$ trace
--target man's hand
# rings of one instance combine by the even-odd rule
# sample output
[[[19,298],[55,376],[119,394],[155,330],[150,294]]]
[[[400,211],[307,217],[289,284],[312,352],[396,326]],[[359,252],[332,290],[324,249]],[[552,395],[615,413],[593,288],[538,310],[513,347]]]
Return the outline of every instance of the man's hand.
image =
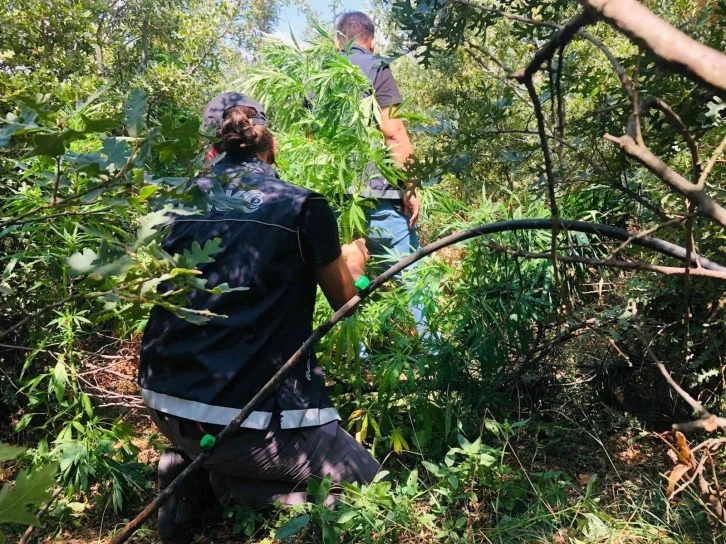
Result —
[[[416,223],[419,216],[419,209],[420,205],[416,189],[404,190],[403,201],[403,207],[404,213],[409,219],[409,227],[413,227]]]
[[[369,254],[366,245],[365,239],[360,238],[351,243],[342,245],[341,248],[342,255],[347,265],[354,280],[355,280],[364,275],[365,266],[369,258]]]
[[[337,311],[352,298],[357,295],[358,291],[354,284],[355,280],[364,275],[365,267],[369,257],[364,239],[359,239],[349,244],[341,245],[341,256],[327,266],[316,271],[316,278],[332,308]],[[352,315],[354,308],[347,315]]]

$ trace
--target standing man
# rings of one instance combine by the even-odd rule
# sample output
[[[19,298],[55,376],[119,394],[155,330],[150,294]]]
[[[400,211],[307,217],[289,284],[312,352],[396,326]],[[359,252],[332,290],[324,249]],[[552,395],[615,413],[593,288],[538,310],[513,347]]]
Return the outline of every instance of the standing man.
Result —
[[[369,16],[361,12],[353,11],[342,14],[337,23],[337,45],[351,63],[359,67],[371,82],[376,100],[381,110],[381,123],[379,127],[393,160],[405,168],[413,153],[413,149],[404,124],[395,114],[402,98],[387,59],[374,54],[375,27]],[[415,185],[409,182],[405,188],[395,186],[387,180],[375,168],[368,168],[365,188],[361,193],[362,197],[374,199],[374,206],[366,211],[369,229],[368,242],[370,254],[377,257],[387,257],[393,252],[403,258],[420,248],[415,226],[419,215],[419,201]],[[424,321],[422,304],[413,302],[411,309],[419,336],[423,335],[426,328]]]

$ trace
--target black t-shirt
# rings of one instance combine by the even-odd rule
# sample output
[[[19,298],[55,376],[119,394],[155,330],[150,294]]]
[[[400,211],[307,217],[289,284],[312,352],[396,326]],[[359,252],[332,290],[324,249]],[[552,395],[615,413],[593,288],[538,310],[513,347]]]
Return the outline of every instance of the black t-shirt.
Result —
[[[372,53],[356,43],[344,54],[353,65],[358,66],[370,81],[376,100],[382,110],[402,102],[402,98],[389,65],[391,60]],[[363,174],[366,186],[359,194],[363,197],[382,199],[400,200],[403,196],[401,190],[382,176],[371,162]],[[354,194],[358,192],[355,187],[351,187],[348,192]]]
[[[308,199],[303,207],[300,230],[303,255],[306,262],[310,264],[317,270],[330,264],[341,255],[337,222],[332,210],[325,199],[312,197]]]
[[[402,97],[389,65],[384,65],[378,70],[372,83],[376,100],[382,109],[402,103]]]

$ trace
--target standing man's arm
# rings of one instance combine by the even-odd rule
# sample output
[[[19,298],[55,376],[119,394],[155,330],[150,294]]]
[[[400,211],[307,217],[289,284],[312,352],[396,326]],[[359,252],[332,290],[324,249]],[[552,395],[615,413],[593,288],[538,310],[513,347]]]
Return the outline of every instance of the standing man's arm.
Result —
[[[401,95],[389,66],[383,66],[378,72],[374,81],[374,90],[376,99],[381,109],[381,124],[380,128],[386,144],[391,150],[391,158],[405,169],[413,152],[413,148],[402,120],[395,115],[396,108],[402,101]],[[418,218],[419,212],[419,202],[415,186],[409,182],[405,187],[403,200],[404,212],[409,218],[409,225],[414,226]]]

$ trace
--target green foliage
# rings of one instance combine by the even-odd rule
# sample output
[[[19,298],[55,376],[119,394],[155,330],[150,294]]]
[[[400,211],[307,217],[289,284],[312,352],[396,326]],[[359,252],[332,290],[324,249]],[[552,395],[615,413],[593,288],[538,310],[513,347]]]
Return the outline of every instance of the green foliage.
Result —
[[[292,536],[307,526],[311,519],[311,515],[303,515],[289,520],[276,530],[275,538],[279,540],[283,540]]]
[[[239,82],[243,89],[264,104],[278,140],[278,164],[282,177],[325,195],[340,212],[339,224],[342,238],[348,240],[366,229],[363,208],[366,204],[358,195],[372,173],[369,165],[374,165],[387,179],[395,180],[403,176],[389,157],[381,133],[377,127],[380,117],[380,110],[371,92],[370,82],[362,72],[336,51],[334,39],[318,26],[316,39],[306,48],[267,38],[259,47],[259,61],[248,68],[245,75]]]
[[[8,303],[3,315],[17,321],[20,312],[39,316],[25,337],[38,339],[38,349],[31,351],[15,372],[21,384],[12,398],[12,406],[23,407],[12,430],[17,433],[39,433],[56,439],[42,439],[33,453],[34,462],[56,466],[33,479],[22,477],[20,491],[35,488],[57,472],[69,492],[89,493],[95,483],[102,494],[108,493],[114,510],[120,512],[129,499],[136,500],[148,490],[147,467],[136,462],[138,451],[131,443],[132,427],[98,414],[90,399],[102,399],[110,393],[87,379],[81,371],[81,343],[106,323],[114,323],[114,327],[140,329],[150,306],[158,304],[196,323],[204,323],[214,314],[185,309],[186,291],[202,288],[217,294],[243,288],[224,284],[208,287],[197,269],[223,249],[217,239],[194,245],[180,255],[169,255],[159,245],[170,214],[192,214],[195,206],[207,206],[204,195],[187,182],[204,166],[204,136],[200,133],[198,120],[179,123],[166,118],[161,123],[149,117],[144,92],[134,90],[126,104],[123,124],[93,114],[107,105],[99,101],[101,92],[67,107],[53,106],[43,98],[19,100],[17,113],[9,113],[4,128],[8,150],[4,157],[5,196],[0,209],[1,222],[0,243],[4,249],[3,295]],[[164,166],[165,172],[156,175],[148,166],[158,157],[173,157],[174,166]],[[50,366],[38,364],[44,353],[53,354]]]
[[[168,216],[232,204],[216,191],[206,201],[190,181],[203,167],[208,138],[200,133],[199,113],[205,100],[221,87],[247,91],[265,104],[279,144],[277,160],[282,179],[322,192],[337,209],[343,242],[365,231],[366,201],[357,196],[371,162],[391,180],[405,176],[391,163],[378,128],[380,114],[366,78],[336,51],[331,36],[317,25],[307,45],[258,38],[254,30],[271,31],[277,3],[198,0],[170,4],[136,0],[119,4],[21,1],[0,6],[0,148],[0,283],[2,344],[0,355],[0,414],[10,422],[2,431],[30,449],[0,447],[0,458],[30,468],[0,492],[0,507],[35,522],[30,509],[47,499],[56,476],[67,497],[50,517],[77,525],[85,512],[109,504],[120,517],[129,516],[131,503],[148,498],[152,471],[141,463],[133,429],[119,417],[137,399],[134,391],[110,391],[97,377],[97,350],[114,357],[117,339],[136,339],[153,304],[203,326],[213,315],[185,308],[186,293],[195,288],[219,294],[245,286],[207,285],[198,272],[224,249],[215,238],[170,256],[159,246]],[[708,512],[695,494],[670,504],[664,495],[661,439],[647,433],[667,428],[676,417],[687,417],[647,360],[626,316],[636,301],[651,345],[675,376],[716,414],[724,411],[722,286],[712,280],[691,278],[686,305],[683,280],[560,263],[562,286],[555,285],[552,263],[511,254],[550,252],[550,232],[510,232],[444,250],[375,295],[317,346],[346,428],[383,460],[386,468],[370,485],[346,485],[334,511],[326,506],[331,480],[309,482],[310,502],[279,513],[275,528],[258,512],[239,507],[226,512],[234,531],[256,539],[262,525],[279,539],[322,542],[613,542],[617,541],[678,542],[714,538]],[[460,229],[489,222],[550,216],[541,149],[527,96],[485,52],[513,68],[523,67],[554,30],[453,1],[401,1],[378,8],[378,36],[401,54],[392,66],[407,102],[403,108],[417,156],[405,175],[423,186],[420,237],[427,242]],[[625,158],[601,136],[622,133],[631,110],[607,60],[587,42],[576,39],[533,79],[551,133],[558,122],[558,104],[565,108],[564,147],[552,146],[561,217],[600,221],[636,230],[659,226],[663,216],[686,216],[686,205],[649,172]],[[640,93],[659,96],[677,110],[707,158],[721,139],[725,110],[721,99],[663,70],[604,24],[589,29],[605,42],[631,75],[638,65]],[[721,48],[725,30],[720,3],[657,2],[658,13],[701,41]],[[690,174],[692,158],[677,129],[652,110],[642,119],[648,147],[679,172]],[[482,3],[521,17],[561,24],[580,8],[575,2]],[[559,234],[559,254],[605,260],[615,248],[592,236]],[[723,230],[696,218],[694,242],[700,254],[722,260]],[[417,339],[408,310],[411,300],[422,301],[431,335]],[[638,465],[623,465],[614,451],[622,442],[644,451]],[[618,250],[622,259],[664,264],[632,245]],[[708,182],[715,196],[724,191],[724,170],[718,161]],[[657,235],[684,246],[684,229],[662,227]],[[330,311],[321,295],[314,319],[326,319]],[[371,263],[371,275],[396,258]]]
[[[42,467],[27,471],[21,471],[16,478],[14,484],[6,483],[0,489],[0,525],[10,523],[16,523],[35,526],[39,524],[38,517],[30,512],[28,508],[40,506],[51,497],[50,489],[55,483],[55,476],[58,470],[58,464],[52,462]],[[0,461],[11,460],[22,454],[25,448],[18,447],[0,443]],[[5,535],[0,530],[0,543],[5,543]]]
[[[15,446],[8,444],[0,443],[0,462],[12,460],[16,458],[24,452],[26,448],[19,446]]]

